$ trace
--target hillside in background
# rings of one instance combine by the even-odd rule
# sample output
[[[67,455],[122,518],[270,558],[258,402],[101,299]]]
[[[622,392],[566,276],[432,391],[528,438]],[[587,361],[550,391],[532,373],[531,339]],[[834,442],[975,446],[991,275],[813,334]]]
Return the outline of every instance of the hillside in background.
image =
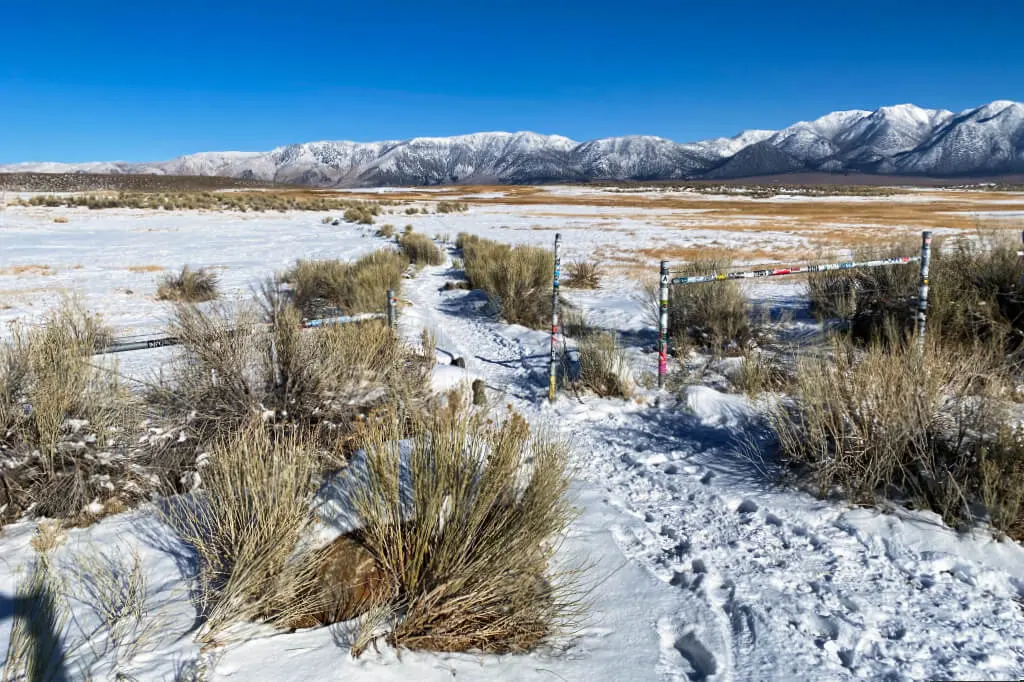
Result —
[[[293,144],[265,152],[202,152],[159,163],[92,162],[83,164],[27,163],[0,166],[0,173],[26,173],[229,177],[249,183],[279,183],[331,187],[466,184],[529,184],[550,182],[716,180],[807,174],[948,178],[995,178],[1024,173],[1024,103],[998,101],[961,112],[923,109],[907,103],[872,111],[854,110],[831,113],[813,121],[796,123],[780,131],[750,130],[730,138],[683,144],[652,136],[630,136],[577,142],[565,137],[524,132],[490,132],[451,137],[363,143],[345,141]]]

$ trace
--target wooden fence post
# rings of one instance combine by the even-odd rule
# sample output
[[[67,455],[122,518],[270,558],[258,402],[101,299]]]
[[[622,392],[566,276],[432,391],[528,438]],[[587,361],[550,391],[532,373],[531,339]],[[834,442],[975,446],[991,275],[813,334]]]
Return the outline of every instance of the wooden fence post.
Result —
[[[670,279],[668,261],[662,260],[660,264],[659,320],[659,341],[658,350],[659,354],[658,375],[658,386],[659,390],[664,388],[667,372],[668,342],[668,303]]]
[[[387,290],[387,323],[390,328],[395,329],[397,325],[396,307],[397,301],[394,290]]]
[[[552,319],[549,376],[549,401],[554,402],[556,395],[557,373],[557,335],[559,327],[559,311],[560,259],[560,234],[556,232],[554,247],[554,262],[552,308]]]
[[[923,231],[922,236],[922,242],[920,262],[920,271],[917,322],[917,344],[919,353],[923,355],[925,342],[929,286],[929,276],[932,235],[932,231]]]

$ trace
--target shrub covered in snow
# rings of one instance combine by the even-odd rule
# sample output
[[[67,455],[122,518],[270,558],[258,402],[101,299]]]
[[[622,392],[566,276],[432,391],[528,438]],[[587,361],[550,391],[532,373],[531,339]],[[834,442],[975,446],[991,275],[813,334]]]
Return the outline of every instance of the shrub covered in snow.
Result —
[[[92,354],[109,339],[109,333],[96,317],[88,314],[71,300],[47,315],[41,326],[17,328],[0,349],[0,521],[14,519],[27,512],[59,518],[77,518],[102,513],[106,505],[116,509],[144,495],[148,485],[130,449],[138,418],[138,404],[115,371],[94,365]]]

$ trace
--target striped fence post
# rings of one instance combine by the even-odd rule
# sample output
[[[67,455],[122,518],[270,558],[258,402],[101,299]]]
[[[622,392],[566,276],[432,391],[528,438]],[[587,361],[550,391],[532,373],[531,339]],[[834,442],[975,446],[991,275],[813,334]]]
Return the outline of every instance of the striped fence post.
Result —
[[[922,236],[922,243],[920,261],[920,271],[917,322],[917,344],[919,353],[923,355],[925,342],[927,312],[929,288],[929,277],[932,235],[932,231],[923,231]]]
[[[387,323],[390,328],[395,329],[397,325],[397,318],[396,311],[397,301],[394,289],[389,289],[387,292]]]
[[[659,341],[658,350],[659,354],[658,375],[658,388],[663,390],[667,373],[668,341],[668,304],[670,277],[668,261],[662,260],[660,266],[659,318]]]
[[[552,319],[549,376],[549,392],[548,397],[550,402],[554,402],[556,395],[557,373],[557,335],[559,327],[559,310],[560,262],[560,234],[556,232],[554,246],[554,261],[552,307]]]
[[[1018,252],[1018,255],[1022,257],[1022,263],[1024,263],[1024,250]],[[1022,273],[1020,284],[1024,287],[1024,273]],[[1022,238],[1022,247],[1024,247],[1024,230],[1021,234]]]

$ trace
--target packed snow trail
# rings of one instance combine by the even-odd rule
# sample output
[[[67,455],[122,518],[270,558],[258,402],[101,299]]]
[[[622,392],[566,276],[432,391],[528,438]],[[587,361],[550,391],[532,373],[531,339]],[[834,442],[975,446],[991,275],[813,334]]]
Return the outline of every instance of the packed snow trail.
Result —
[[[773,484],[747,446],[762,434],[749,400],[698,386],[688,388],[680,404],[657,408],[587,396],[583,405],[563,394],[553,407],[544,400],[549,335],[500,323],[487,315],[479,292],[440,291],[450,272],[442,267],[426,269],[405,287],[404,329],[411,335],[423,328],[434,330],[439,347],[466,359],[467,371],[504,390],[506,401],[541,425],[559,429],[573,446],[578,478],[607,491],[608,502],[638,523],[615,522],[610,529],[621,551],[671,587],[698,596],[703,607],[649,623],[664,643],[660,673],[669,678],[758,680],[878,678],[889,679],[955,678],[999,679],[1024,677],[1024,551],[1016,543],[995,543],[982,531],[967,539],[956,535],[931,514],[883,513],[814,498]],[[693,628],[718,633],[719,644],[695,635]]]

